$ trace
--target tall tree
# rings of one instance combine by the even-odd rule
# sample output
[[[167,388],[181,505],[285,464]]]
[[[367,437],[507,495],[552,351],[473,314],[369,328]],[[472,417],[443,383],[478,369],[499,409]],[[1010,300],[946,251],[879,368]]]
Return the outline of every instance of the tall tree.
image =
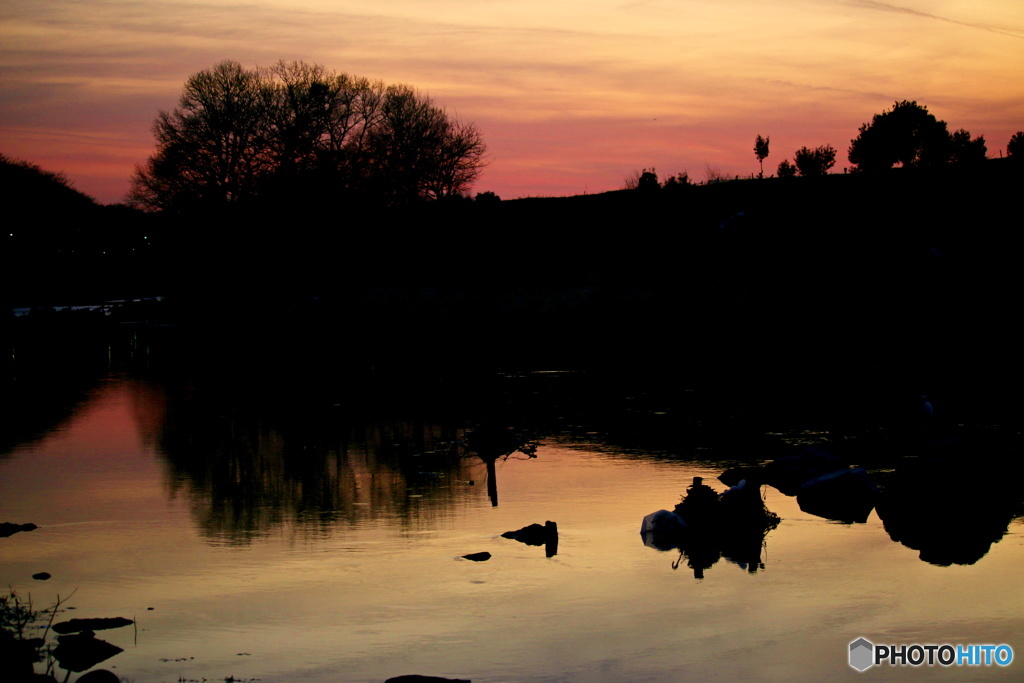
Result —
[[[754,148],[755,156],[759,162],[760,169],[759,173],[759,177],[763,177],[763,160],[769,156],[769,147],[770,137],[762,137],[761,135],[757,135]]]

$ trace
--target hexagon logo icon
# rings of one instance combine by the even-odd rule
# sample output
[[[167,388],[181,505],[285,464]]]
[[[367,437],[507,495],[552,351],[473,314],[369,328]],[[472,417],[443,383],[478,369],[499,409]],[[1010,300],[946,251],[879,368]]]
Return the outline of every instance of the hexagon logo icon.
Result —
[[[861,673],[873,665],[873,652],[874,648],[873,643],[862,637],[849,643],[849,665]]]

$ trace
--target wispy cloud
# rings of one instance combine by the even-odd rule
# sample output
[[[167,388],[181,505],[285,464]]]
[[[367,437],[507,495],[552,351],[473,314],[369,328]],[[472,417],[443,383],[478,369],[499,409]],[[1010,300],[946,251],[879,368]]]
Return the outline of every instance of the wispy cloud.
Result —
[[[752,136],[769,133],[780,149],[827,142],[842,146],[866,117],[898,98],[941,103],[952,126],[983,124],[990,139],[1021,125],[1012,108],[1024,98],[1024,55],[1017,41],[1024,36],[1024,16],[1018,0],[947,4],[941,12],[920,0],[844,0],[827,4],[816,0],[641,0],[565,0],[559,4],[543,0],[390,0],[384,4],[345,0],[46,0],[6,0],[0,7],[0,124],[5,152],[56,165],[86,186],[95,172],[109,186],[110,162],[94,172],[85,160],[104,144],[138,153],[123,169],[121,186],[126,189],[132,163],[143,160],[151,147],[150,126],[157,110],[173,107],[187,75],[229,58],[254,66],[298,58],[367,77],[412,84],[485,131],[493,161],[484,174],[482,188],[516,194],[535,181],[545,188],[611,189],[633,168],[655,164],[666,172],[702,168],[705,160],[736,174],[752,167]]]
[[[905,14],[980,30],[999,34],[1024,40],[1024,31],[1012,30],[997,26],[983,23],[962,20],[929,12],[911,7],[904,6],[872,0],[848,0],[851,5],[879,11]]]

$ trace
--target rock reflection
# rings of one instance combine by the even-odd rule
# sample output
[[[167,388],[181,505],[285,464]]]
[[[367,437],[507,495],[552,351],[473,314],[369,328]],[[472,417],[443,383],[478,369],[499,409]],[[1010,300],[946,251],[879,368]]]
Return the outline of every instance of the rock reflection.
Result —
[[[1010,521],[1018,514],[1021,497],[1016,477],[997,479],[984,486],[973,485],[965,480],[961,466],[952,462],[931,461],[902,466],[891,478],[885,487],[877,505],[877,512],[890,539],[920,552],[920,560],[939,566],[976,564],[1007,532]]]
[[[766,568],[761,558],[768,533],[779,525],[780,518],[766,508],[760,494],[760,486],[745,480],[719,494],[703,483],[702,477],[695,477],[684,498],[672,511],[661,510],[646,516],[640,531],[645,545],[663,551],[680,550],[679,558],[671,564],[677,570],[684,560],[696,579],[704,579],[704,572],[724,557],[749,572],[755,573]]]

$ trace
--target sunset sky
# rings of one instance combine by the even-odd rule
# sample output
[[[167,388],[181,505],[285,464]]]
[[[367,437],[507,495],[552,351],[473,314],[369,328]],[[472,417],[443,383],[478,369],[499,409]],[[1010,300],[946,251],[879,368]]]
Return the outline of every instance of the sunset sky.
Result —
[[[132,169],[152,152],[151,123],[160,109],[173,109],[187,76],[229,58],[252,68],[285,59],[319,63],[333,70],[415,86],[453,113],[478,125],[488,145],[490,163],[473,191],[493,190],[503,197],[580,194],[619,188],[632,170],[655,166],[660,175],[686,171],[700,181],[710,167],[722,173],[747,175],[758,170],[752,146],[757,133],[772,137],[766,172],[800,147],[830,143],[840,151],[835,171],[847,165],[846,151],[860,124],[900,99],[916,100],[950,125],[985,137],[990,156],[998,156],[1013,132],[1024,129],[1024,3],[1019,0],[602,0],[549,2],[534,0],[382,0],[376,3],[347,0],[5,0],[0,7],[0,153],[65,172],[77,188],[104,202],[118,202],[128,189]]]

